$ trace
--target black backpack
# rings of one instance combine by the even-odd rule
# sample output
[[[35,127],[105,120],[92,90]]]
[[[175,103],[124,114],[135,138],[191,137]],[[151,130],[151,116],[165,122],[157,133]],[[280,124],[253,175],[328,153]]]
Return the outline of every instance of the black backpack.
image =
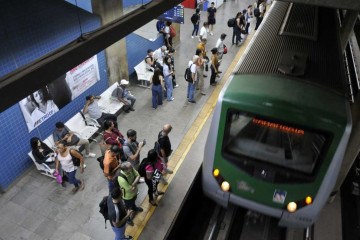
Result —
[[[104,156],[101,156],[97,158],[97,160],[99,163],[101,169],[104,170],[104,165],[103,160],[104,162]]]
[[[191,22],[194,24],[196,24],[197,20],[198,22],[198,17],[196,13],[194,13],[191,18]]]
[[[236,19],[234,18],[230,18],[227,23],[228,27],[234,27],[235,25]]]
[[[255,8],[254,11],[254,16],[256,17],[260,17],[260,12],[259,8]]]
[[[103,216],[105,220],[105,229],[107,228],[106,223],[107,220],[109,220],[108,209],[108,203],[107,205],[108,196],[104,196],[100,203],[99,204],[100,209],[99,211]]]
[[[80,162],[81,163],[79,158],[75,157],[71,152],[73,150],[79,154],[79,155],[83,156],[80,152],[74,149],[70,149],[69,152],[72,158],[73,165],[76,166],[80,166]]]
[[[185,72],[184,77],[187,82],[193,82],[192,76],[191,67],[193,64],[191,64],[190,67],[186,68]]]
[[[138,170],[139,175],[142,177],[146,178],[146,169],[145,169],[148,164],[149,166],[149,163],[147,159],[148,158],[144,158],[140,164]]]

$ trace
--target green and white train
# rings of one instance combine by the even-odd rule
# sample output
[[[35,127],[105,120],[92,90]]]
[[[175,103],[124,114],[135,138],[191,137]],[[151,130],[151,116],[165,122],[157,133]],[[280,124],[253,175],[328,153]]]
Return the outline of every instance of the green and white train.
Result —
[[[208,136],[204,155],[202,181],[204,193],[218,203],[226,207],[230,204],[241,206],[279,219],[279,226],[296,227],[307,227],[314,223],[332,191],[336,181],[351,131],[351,115],[349,103],[346,94],[346,81],[343,58],[339,41],[339,22],[336,10],[320,7],[282,2],[274,2],[262,24],[220,95],[215,110]]]

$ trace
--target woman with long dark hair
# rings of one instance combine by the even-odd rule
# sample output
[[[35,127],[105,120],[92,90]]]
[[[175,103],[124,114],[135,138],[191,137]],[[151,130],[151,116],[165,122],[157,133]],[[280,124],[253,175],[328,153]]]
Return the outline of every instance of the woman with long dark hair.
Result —
[[[172,85],[173,72],[171,66],[171,57],[168,55],[167,55],[164,60],[163,70],[163,74],[165,81],[166,91],[167,101],[173,101],[174,99],[172,92],[173,94],[173,83]]]
[[[165,194],[162,192],[157,190],[157,187],[160,181],[164,167],[161,160],[158,158],[158,154],[154,149],[150,149],[148,153],[147,158],[143,159],[144,162],[145,160],[147,164],[145,167],[146,174],[145,181],[146,185],[147,183],[148,189],[149,203],[153,205],[153,206],[157,206],[155,197],[156,198],[160,195],[161,195]]]
[[[34,157],[36,162],[40,164],[45,163],[53,163],[55,160],[55,156],[56,156],[55,152],[51,149],[43,142],[38,138],[37,137],[33,137],[32,139],[31,137],[30,143],[32,151],[32,153]]]
[[[162,105],[162,99],[164,86],[163,79],[161,72],[159,68],[155,68],[153,76],[151,80],[152,86],[152,105],[153,109],[155,109],[159,106],[157,105]]]

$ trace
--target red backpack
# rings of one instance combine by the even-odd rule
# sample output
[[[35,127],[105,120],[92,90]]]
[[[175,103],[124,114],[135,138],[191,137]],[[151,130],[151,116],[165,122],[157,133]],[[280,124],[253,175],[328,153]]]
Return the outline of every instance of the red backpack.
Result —
[[[173,26],[169,26],[170,30],[170,35],[172,38],[176,36],[176,32]]]

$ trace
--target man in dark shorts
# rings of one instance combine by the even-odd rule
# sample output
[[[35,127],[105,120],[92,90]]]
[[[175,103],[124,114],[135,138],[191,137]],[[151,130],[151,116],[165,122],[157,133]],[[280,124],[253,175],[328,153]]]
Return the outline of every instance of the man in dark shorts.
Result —
[[[208,20],[210,35],[213,35],[213,25],[217,24],[216,23],[216,19],[215,17],[216,15],[216,11],[217,11],[215,7],[215,3],[213,2],[212,2],[210,7],[207,9],[208,15]]]

